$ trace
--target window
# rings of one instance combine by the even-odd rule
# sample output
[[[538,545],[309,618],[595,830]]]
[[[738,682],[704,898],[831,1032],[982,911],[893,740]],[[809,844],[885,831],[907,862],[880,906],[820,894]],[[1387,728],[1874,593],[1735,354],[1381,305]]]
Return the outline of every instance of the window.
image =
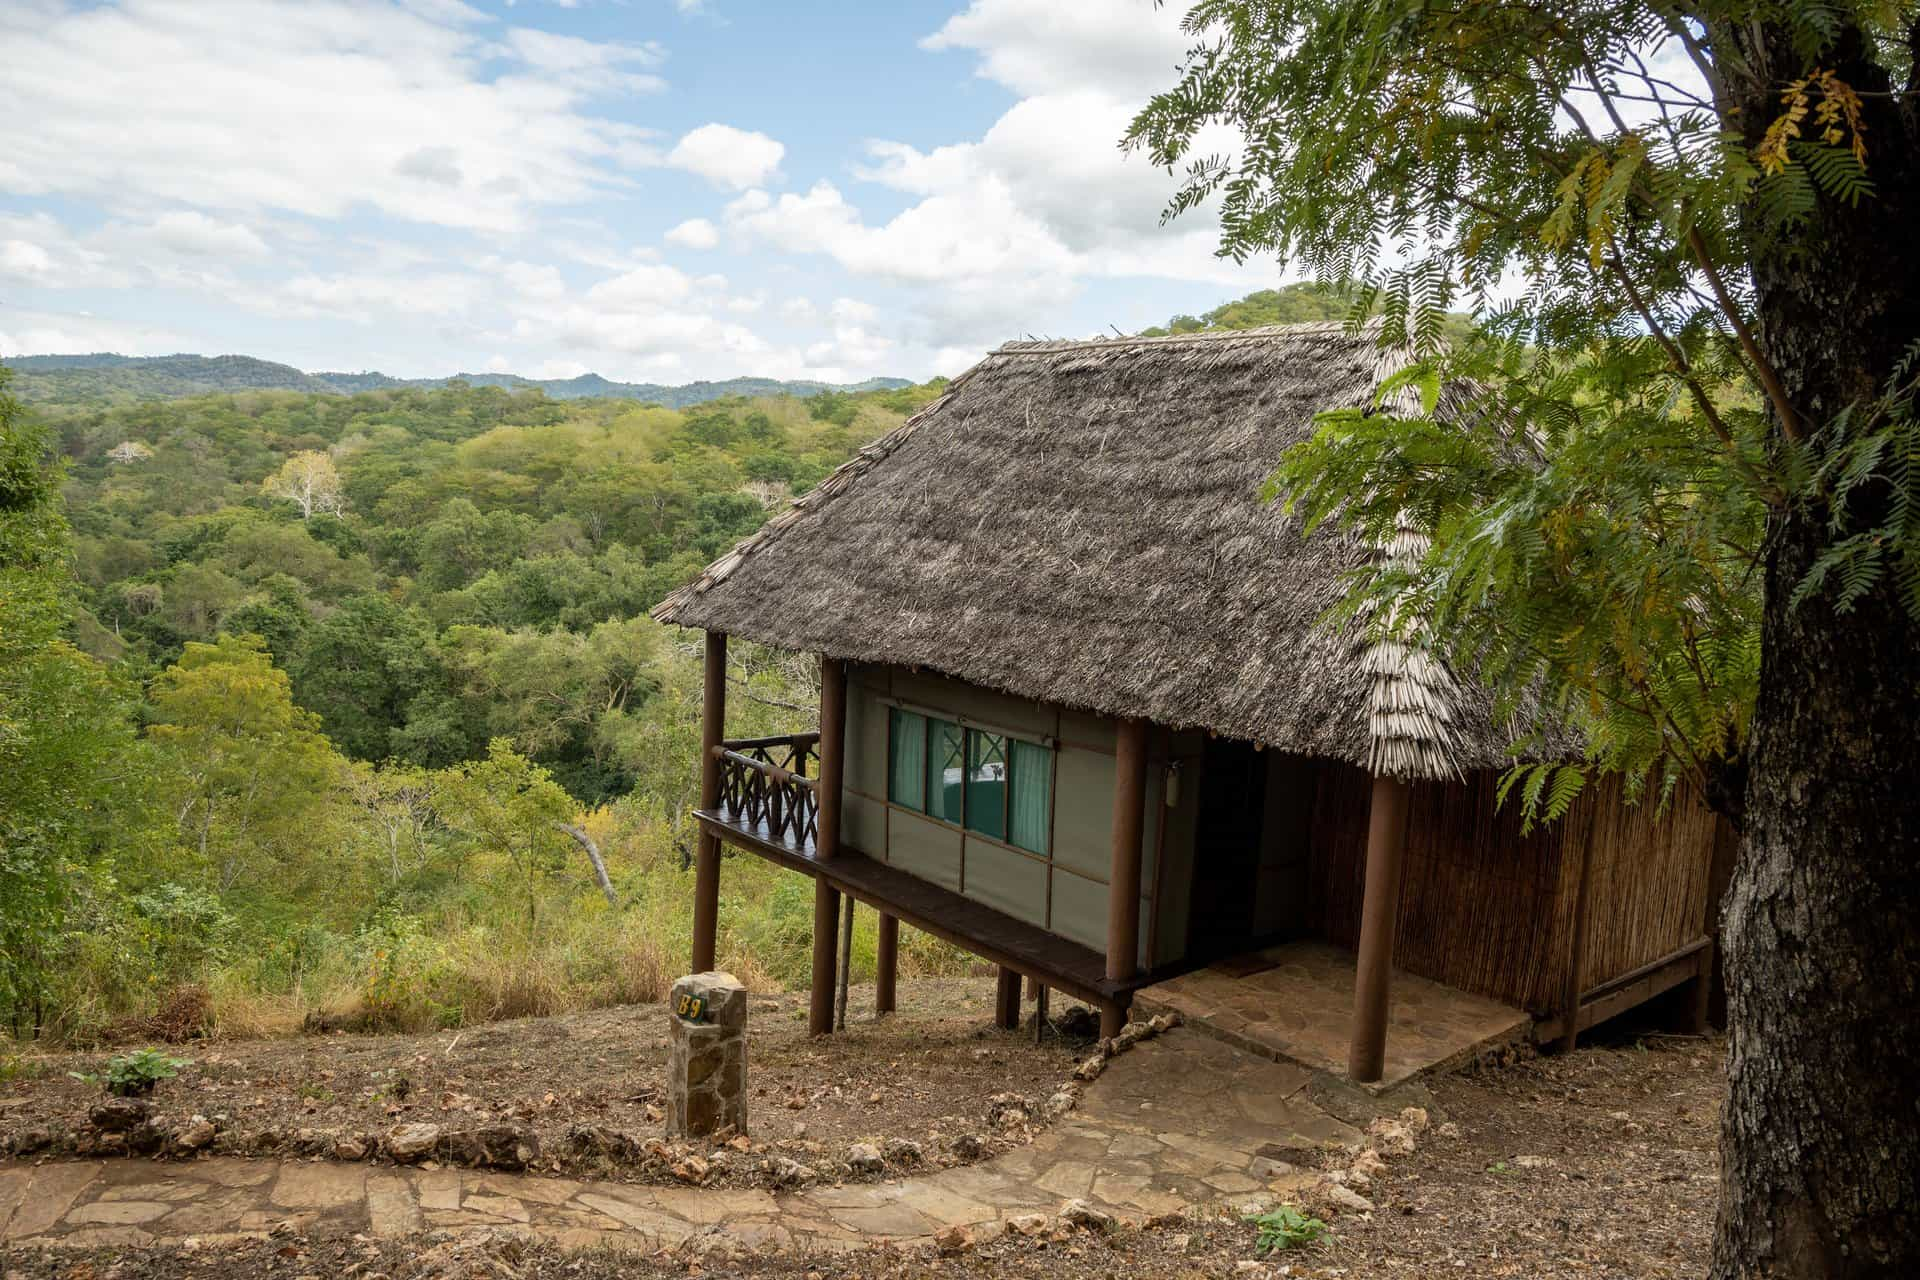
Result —
[[[928,719],[927,784],[928,802],[925,810],[929,816],[957,825],[962,822],[964,735],[960,726],[950,721]]]
[[[1000,840],[1006,837],[1006,805],[1008,789],[1007,742],[1006,737],[968,729],[965,827]]]
[[[888,802],[1044,856],[1049,853],[1053,753],[1047,746],[895,708],[890,713]]]

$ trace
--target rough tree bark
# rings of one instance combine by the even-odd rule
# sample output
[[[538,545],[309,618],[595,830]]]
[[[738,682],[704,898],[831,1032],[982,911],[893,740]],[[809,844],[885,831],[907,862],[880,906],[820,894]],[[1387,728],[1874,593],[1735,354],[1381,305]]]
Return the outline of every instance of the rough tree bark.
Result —
[[[1730,1031],[1730,1093],[1723,1120],[1723,1178],[1713,1264],[1714,1277],[1908,1277],[1920,1275],[1920,901],[1920,632],[1901,608],[1891,579],[1846,614],[1819,600],[1791,609],[1792,589],[1831,538],[1824,511],[1803,509],[1776,514],[1768,533],[1761,686],[1748,752],[1741,852],[1724,908]],[[1824,198],[1796,253],[1771,252],[1754,266],[1757,303],[1768,351],[1794,404],[1815,428],[1844,404],[1874,397],[1905,347],[1920,337],[1920,138],[1915,108],[1865,56],[1858,33],[1821,60],[1867,98],[1869,167],[1878,195],[1852,209]],[[1737,49],[1749,66],[1729,87],[1739,111],[1732,124],[1754,141],[1779,109],[1780,87],[1812,70],[1779,29],[1746,26],[1713,33],[1718,50]]]

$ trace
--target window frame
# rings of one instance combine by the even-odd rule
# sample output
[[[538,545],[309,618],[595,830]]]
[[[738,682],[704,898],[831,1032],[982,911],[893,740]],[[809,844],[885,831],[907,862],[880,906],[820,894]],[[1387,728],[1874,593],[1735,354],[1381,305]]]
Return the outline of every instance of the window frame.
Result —
[[[1052,835],[1059,740],[1049,735],[1029,733],[985,721],[892,698],[880,698],[880,703],[888,708],[886,749],[888,765],[886,804],[960,832],[966,838],[976,838],[1047,863],[1053,863]],[[1013,841],[1013,797],[1016,772],[1013,744],[1017,742],[1046,751],[1046,767],[1043,774],[1046,798],[1045,848],[1033,849]],[[972,751],[976,734],[1002,739],[1007,781],[1003,791],[1000,835],[969,825]],[[899,715],[914,715],[922,721],[922,749],[925,762],[919,806],[896,799],[895,738]],[[959,815],[952,819],[934,812],[936,725],[951,724],[960,731],[961,786]]]

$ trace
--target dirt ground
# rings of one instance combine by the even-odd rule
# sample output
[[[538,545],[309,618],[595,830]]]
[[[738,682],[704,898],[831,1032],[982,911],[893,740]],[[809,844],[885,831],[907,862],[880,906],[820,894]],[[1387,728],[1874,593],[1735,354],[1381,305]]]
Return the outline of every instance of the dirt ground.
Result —
[[[668,1013],[652,1004],[509,1022],[423,1035],[320,1034],[281,1039],[192,1043],[165,1050],[194,1063],[151,1096],[156,1117],[205,1115],[219,1127],[212,1150],[232,1154],[311,1154],[353,1159],[375,1156],[379,1137],[397,1124],[425,1122],[455,1129],[510,1122],[533,1130],[542,1153],[532,1170],[639,1181],[671,1181],[673,1161],[579,1140],[582,1129],[650,1138],[661,1133]],[[1009,1092],[1029,1099],[1031,1114],[1065,1081],[1086,1041],[992,1030],[993,980],[972,978],[902,983],[897,1016],[873,1019],[870,989],[851,992],[847,1031],[821,1043],[806,1038],[806,993],[751,998],[749,1080],[754,1144],[815,1163],[842,1160],[853,1142],[904,1138],[921,1144],[930,1165],[982,1158],[1024,1140],[1024,1128],[988,1129],[988,1100]],[[72,1079],[68,1073],[99,1074],[111,1053],[22,1056],[17,1078],[0,1086],[0,1154],[89,1153],[88,1111],[103,1098],[100,1085]],[[722,1157],[704,1181],[726,1185],[755,1177],[744,1160],[736,1170]],[[963,1157],[952,1150],[962,1134],[982,1140]]]
[[[1394,1160],[1366,1193],[1379,1208],[1369,1219],[1343,1215],[1325,1245],[1296,1260],[1294,1276],[1491,1277],[1696,1277],[1706,1273],[1719,1171],[1717,1152],[1719,1110],[1725,1095],[1725,1039],[1646,1035],[1625,1027],[1566,1057],[1543,1057],[1434,1083],[1435,1115],[1451,1127],[1434,1130],[1411,1157]]]
[[[1717,1112],[1724,1093],[1723,1040],[1641,1034],[1625,1027],[1568,1056],[1531,1059],[1436,1081],[1429,1092],[1433,1123],[1413,1153],[1393,1158],[1363,1191],[1375,1207],[1372,1213],[1340,1213],[1321,1242],[1254,1261],[1254,1230],[1229,1207],[1103,1234],[1063,1230],[1038,1237],[1007,1236],[948,1257],[874,1247],[843,1256],[568,1253],[552,1245],[508,1237],[435,1237],[395,1243],[289,1233],[268,1240],[208,1243],[199,1250],[0,1252],[0,1274],[11,1280],[171,1280],[218,1276],[355,1276],[393,1280],[444,1280],[509,1276],[529,1280],[603,1280],[690,1275],[842,1280],[853,1277],[1114,1277],[1258,1280],[1434,1280],[1466,1276],[1619,1280],[1700,1275],[1706,1268],[1717,1176]],[[961,1022],[940,1050],[968,1058],[985,1041],[1015,1059],[1010,1037],[972,1034],[986,1019],[990,988],[968,1024],[963,1003],[949,1016]],[[839,1062],[842,1097],[855,1092]],[[1049,1067],[1065,1049],[1035,1054]]]

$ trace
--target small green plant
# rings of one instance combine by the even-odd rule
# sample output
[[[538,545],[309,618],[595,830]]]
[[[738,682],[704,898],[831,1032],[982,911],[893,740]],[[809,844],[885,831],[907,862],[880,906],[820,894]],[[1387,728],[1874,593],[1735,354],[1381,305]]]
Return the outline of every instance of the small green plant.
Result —
[[[162,1081],[175,1078],[182,1069],[192,1065],[190,1060],[172,1057],[150,1048],[112,1057],[103,1076],[69,1071],[73,1078],[87,1082],[102,1082],[109,1093],[119,1096],[136,1096],[148,1094]]]
[[[1304,1246],[1318,1239],[1327,1229],[1327,1224],[1319,1218],[1302,1214],[1298,1209],[1288,1205],[1281,1205],[1265,1213],[1246,1215],[1246,1220],[1252,1222],[1258,1229],[1259,1233],[1255,1243],[1256,1251],[1263,1254]]]

